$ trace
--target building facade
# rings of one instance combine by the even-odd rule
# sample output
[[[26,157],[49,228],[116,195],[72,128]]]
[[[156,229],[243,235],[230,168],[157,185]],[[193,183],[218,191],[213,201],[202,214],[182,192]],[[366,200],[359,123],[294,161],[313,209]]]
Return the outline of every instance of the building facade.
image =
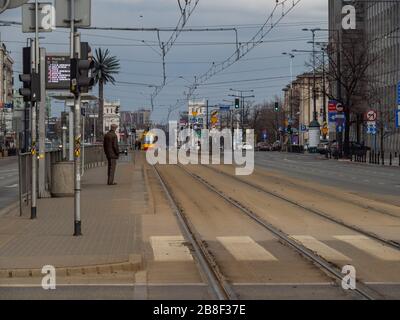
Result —
[[[109,131],[111,127],[111,125],[117,125],[117,128],[118,127],[116,132],[118,137],[120,137],[121,127],[121,119],[120,110],[121,106],[120,101],[106,101],[105,99],[104,104],[104,121],[103,132],[105,133]]]
[[[12,117],[13,111],[13,66],[14,62],[9,53],[6,47],[3,43],[0,43],[0,148],[7,148],[9,144],[14,142],[15,138],[13,131]]]
[[[298,144],[305,147],[309,142],[309,124],[313,121],[314,111],[313,91],[314,81],[313,73],[305,73],[300,75],[294,80],[292,84],[287,86],[284,90],[284,98],[283,107],[285,115],[285,123],[283,124],[287,127],[291,123],[294,132],[298,132],[298,139],[293,141],[293,144]],[[321,73],[316,73],[316,84],[317,100],[316,107],[318,115],[318,121],[322,129],[328,121],[328,99],[323,92],[323,77]],[[328,139],[333,137],[333,133],[331,130],[327,136]],[[321,139],[323,136],[322,131],[321,133]],[[325,86],[327,82],[325,78]]]
[[[350,133],[350,140],[358,140],[377,150],[383,150],[387,152],[398,152],[400,148],[400,130],[396,126],[396,114],[399,109],[398,102],[398,89],[400,78],[400,1],[353,1],[329,0],[329,16],[330,40],[331,46],[335,47],[338,40],[342,43],[342,50],[346,50],[346,44],[351,44],[355,39],[362,40],[362,49],[367,50],[371,63],[367,69],[367,79],[360,89],[364,93],[360,103],[359,109],[365,112],[372,110],[377,111],[378,117],[376,124],[377,128],[375,135],[367,133],[367,123],[365,118],[357,122],[358,126],[352,126]],[[343,16],[342,6],[352,4],[356,10],[356,30],[343,30],[342,23]],[[342,71],[347,67],[342,64]],[[336,85],[332,84],[334,91]]]

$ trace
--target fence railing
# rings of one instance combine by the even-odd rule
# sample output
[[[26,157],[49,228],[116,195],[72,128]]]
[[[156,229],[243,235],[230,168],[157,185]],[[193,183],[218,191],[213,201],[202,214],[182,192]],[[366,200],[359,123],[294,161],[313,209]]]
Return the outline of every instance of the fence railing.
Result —
[[[32,153],[19,153],[18,157],[19,175],[19,188],[20,210],[20,215],[22,215],[26,209],[30,206],[32,195]],[[85,146],[82,158],[83,164],[83,168],[87,170],[88,169],[105,165],[106,159],[101,145],[96,145],[92,146]],[[45,189],[50,195],[52,187],[52,169],[54,164],[64,161],[61,150],[54,150],[45,152]]]
[[[362,155],[352,155],[351,160],[355,162],[367,163],[376,165],[389,166],[400,166],[400,153],[396,152],[389,152],[387,153],[379,151],[371,150]]]

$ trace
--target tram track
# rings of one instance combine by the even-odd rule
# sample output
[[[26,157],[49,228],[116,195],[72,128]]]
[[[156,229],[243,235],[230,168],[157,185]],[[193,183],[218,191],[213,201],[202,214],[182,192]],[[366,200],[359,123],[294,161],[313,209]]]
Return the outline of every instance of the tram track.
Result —
[[[187,169],[180,165],[175,165],[178,167],[188,175],[227,202],[236,208],[241,212],[277,237],[281,242],[294,250],[307,260],[312,262],[320,269],[334,278],[337,281],[341,283],[344,279],[344,276],[338,266],[322,258],[312,251],[296,241],[283,231],[266,221],[249,208],[248,208],[240,202],[230,197],[226,194],[219,190],[203,178],[191,172]],[[370,300],[383,299],[384,297],[373,289],[361,281],[357,281],[357,285],[354,290],[358,295],[364,299]]]

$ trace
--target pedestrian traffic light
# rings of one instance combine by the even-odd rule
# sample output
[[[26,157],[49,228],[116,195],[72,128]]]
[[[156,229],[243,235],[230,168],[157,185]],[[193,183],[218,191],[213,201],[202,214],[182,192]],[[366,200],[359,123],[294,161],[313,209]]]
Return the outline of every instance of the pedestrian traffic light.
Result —
[[[275,104],[275,109],[274,107],[276,113],[277,112],[279,111],[279,104],[277,101]]]
[[[235,100],[235,109],[240,109],[240,100],[241,99],[237,98]]]
[[[94,84],[94,79],[90,71],[94,68],[94,63],[90,56],[91,48],[87,43],[81,43],[81,59],[75,58],[71,59],[71,82],[70,89],[73,94],[77,95],[80,93],[87,93]]]
[[[19,91],[20,95],[23,96],[24,102],[36,102],[41,100],[40,76],[38,73],[33,72],[32,68],[31,55],[31,47],[23,48],[23,74],[19,75],[19,80],[23,83],[23,87]]]

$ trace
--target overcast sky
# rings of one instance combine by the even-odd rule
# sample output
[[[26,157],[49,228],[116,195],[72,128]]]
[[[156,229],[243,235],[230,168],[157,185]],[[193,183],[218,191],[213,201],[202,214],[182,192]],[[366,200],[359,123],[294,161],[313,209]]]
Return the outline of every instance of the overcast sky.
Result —
[[[282,93],[282,89],[290,80],[289,58],[280,53],[294,49],[311,49],[307,41],[311,40],[311,33],[302,31],[306,27],[327,27],[328,14],[327,9],[328,0],[301,0],[299,4],[266,38],[266,43],[261,44],[240,61],[228,69],[209,80],[208,85],[202,86],[196,91],[196,99],[208,98],[210,105],[222,103],[224,99],[230,100],[230,88],[243,90],[255,89],[255,102],[262,102]],[[219,62],[224,60],[235,52],[235,36],[233,30],[220,32],[186,32],[181,34],[176,43],[166,57],[168,84],[156,99],[153,118],[156,122],[166,120],[168,106],[175,105],[178,99],[183,99],[183,93],[194,80],[194,76],[202,74],[207,71],[213,62]],[[82,30],[82,40],[90,42],[93,48],[108,48],[121,60],[121,71],[116,81],[157,85],[162,84],[162,67],[157,38],[155,32],[118,32],[91,30]],[[101,27],[175,27],[180,15],[177,0],[92,0],[92,26]],[[237,27],[240,42],[245,42],[251,38],[265,22],[274,7],[275,0],[200,0],[186,27],[212,27],[216,26]],[[119,84],[106,86],[106,99],[121,100],[122,110],[133,110],[150,106],[150,95],[153,89],[146,86]],[[22,68],[21,63],[22,47],[30,34],[22,34],[20,26],[5,27],[0,27],[1,39],[5,42],[15,61],[15,72],[21,72]],[[68,30],[58,29],[52,33],[46,33],[42,45],[50,52],[68,52]],[[1,15],[1,20],[21,21],[21,8],[7,11]],[[294,63],[294,75],[304,71],[307,54],[296,56]],[[53,104],[53,114],[57,115],[63,108],[63,104]],[[167,41],[171,33],[164,31],[161,35],[163,41]],[[320,33],[319,39],[326,39],[326,33]],[[171,118],[178,117],[176,112]]]

